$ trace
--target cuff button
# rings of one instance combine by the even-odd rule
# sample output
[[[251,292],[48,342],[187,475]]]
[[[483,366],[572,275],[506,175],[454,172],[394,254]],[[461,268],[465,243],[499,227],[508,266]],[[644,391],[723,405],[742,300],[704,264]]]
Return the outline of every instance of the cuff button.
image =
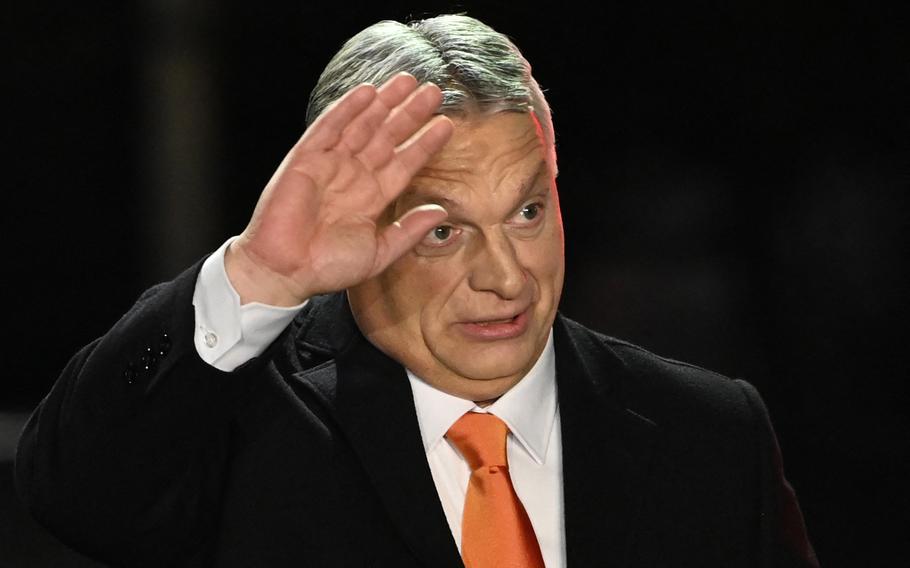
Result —
[[[144,372],[154,372],[157,362],[157,358],[151,346],[147,346],[144,352],[140,357],[140,366]]]
[[[166,333],[162,333],[158,346],[158,356],[162,358],[166,356],[169,352],[171,347],[170,336]]]
[[[136,369],[132,363],[131,363],[126,366],[123,372],[123,377],[126,382],[131,385],[135,382],[137,375]]]

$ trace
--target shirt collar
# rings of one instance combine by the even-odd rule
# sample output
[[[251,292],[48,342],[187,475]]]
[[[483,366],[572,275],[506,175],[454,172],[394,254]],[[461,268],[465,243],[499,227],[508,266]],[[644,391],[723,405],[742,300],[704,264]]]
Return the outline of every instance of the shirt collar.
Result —
[[[552,329],[545,348],[527,375],[495,402],[486,408],[480,408],[472,401],[456,397],[431,386],[408,370],[407,374],[410,382],[425,450],[429,452],[439,443],[456,420],[468,411],[487,412],[495,415],[506,423],[514,437],[537,463],[543,464],[557,408],[557,398],[555,376],[555,356]]]

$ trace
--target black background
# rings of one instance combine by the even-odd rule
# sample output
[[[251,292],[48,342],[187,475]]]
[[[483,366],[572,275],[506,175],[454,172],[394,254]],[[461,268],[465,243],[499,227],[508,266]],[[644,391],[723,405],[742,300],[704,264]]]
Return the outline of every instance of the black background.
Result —
[[[512,37],[530,60],[553,108],[560,162],[560,189],[567,236],[567,279],[562,308],[570,317],[663,354],[751,381],[765,397],[779,435],[789,478],[797,491],[823,566],[900,565],[910,518],[910,448],[906,352],[908,198],[908,20],[893,7],[866,3],[845,10],[824,3],[792,5],[694,3],[583,7],[560,1],[543,8],[492,3],[332,4],[173,2],[56,7],[18,2],[7,10],[2,85],[5,98],[4,284],[7,312],[0,410],[26,413],[39,401],[74,350],[104,332],[147,286],[168,278],[242,229],[264,183],[303,128],[306,99],[323,66],[346,38],[374,21],[464,11]],[[23,535],[25,518],[13,516],[0,531],[0,565],[47,566],[54,544],[47,536]],[[4,472],[1,505],[11,503],[10,475]]]

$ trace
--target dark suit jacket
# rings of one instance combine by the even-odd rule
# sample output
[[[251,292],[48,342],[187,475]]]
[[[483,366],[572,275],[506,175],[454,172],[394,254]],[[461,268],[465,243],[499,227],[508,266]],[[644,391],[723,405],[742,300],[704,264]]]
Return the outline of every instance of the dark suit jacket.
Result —
[[[74,548],[119,566],[403,566],[455,567],[461,564],[425,459],[410,388],[403,368],[373,347],[356,329],[343,293],[314,299],[264,355],[227,374],[202,362],[194,350],[191,297],[198,267],[148,291],[107,334],[77,353],[34,414],[20,441],[16,478],[22,498],[39,521]],[[744,567],[811,566],[815,564],[794,495],[783,477],[776,441],[761,400],[753,387],[686,364],[667,360],[559,317],[554,331],[562,433],[568,566],[691,566]]]

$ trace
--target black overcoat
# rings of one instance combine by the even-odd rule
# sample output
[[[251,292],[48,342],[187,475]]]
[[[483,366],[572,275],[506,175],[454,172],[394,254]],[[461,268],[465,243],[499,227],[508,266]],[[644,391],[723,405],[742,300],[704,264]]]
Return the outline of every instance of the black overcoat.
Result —
[[[77,353],[25,428],[15,465],[19,492],[34,517],[71,547],[117,566],[322,567],[453,567],[462,566],[426,462],[410,387],[403,367],[372,346],[358,331],[343,293],[315,298],[263,355],[227,374],[204,363],[195,352],[192,295],[199,264],[171,282],[151,288],[109,332]],[[775,436],[759,394],[747,383],[654,355],[638,347],[599,334],[558,315],[554,335],[563,456],[566,543],[569,567],[771,567],[816,565],[795,497],[784,477]]]

